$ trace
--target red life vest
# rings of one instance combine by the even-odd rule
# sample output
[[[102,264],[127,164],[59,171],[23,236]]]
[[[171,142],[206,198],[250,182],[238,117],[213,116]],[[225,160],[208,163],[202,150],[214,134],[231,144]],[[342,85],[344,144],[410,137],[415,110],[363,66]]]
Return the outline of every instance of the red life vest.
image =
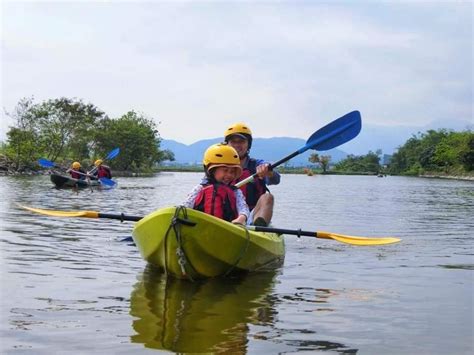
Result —
[[[100,165],[98,168],[97,174],[97,178],[105,178],[103,177],[110,179],[112,178],[112,175],[109,167],[108,166]]]
[[[72,178],[82,180],[86,179],[85,178],[85,172],[81,169],[80,169],[77,171],[71,169],[69,172]],[[81,173],[83,174],[80,174]]]
[[[212,184],[208,183],[205,183],[202,190],[198,194],[193,208],[195,209],[230,222],[231,221],[238,217],[235,189],[228,185],[217,183]]]
[[[260,196],[268,191],[264,179],[255,178],[255,180],[240,187],[246,199],[249,209],[252,210],[255,206]],[[243,180],[256,173],[257,162],[254,158],[249,158],[247,165],[243,170],[242,175],[232,183],[235,184]]]

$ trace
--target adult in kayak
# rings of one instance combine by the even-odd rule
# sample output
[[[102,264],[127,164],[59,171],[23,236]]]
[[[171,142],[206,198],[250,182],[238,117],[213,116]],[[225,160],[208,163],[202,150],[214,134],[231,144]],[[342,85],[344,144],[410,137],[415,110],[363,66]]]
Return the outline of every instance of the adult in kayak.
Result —
[[[92,178],[94,179],[98,179],[103,178],[112,179],[112,175],[110,167],[104,164],[102,159],[97,159],[94,163],[95,167],[92,172]]]
[[[267,226],[270,222],[273,214],[274,198],[267,187],[267,185],[275,185],[280,183],[280,174],[276,171],[268,169],[271,164],[261,159],[251,158],[249,154],[252,146],[252,133],[249,127],[244,123],[240,122],[232,125],[225,130],[224,135],[225,141],[237,151],[243,171],[240,177],[234,181],[234,184],[256,173],[258,174],[258,179],[244,185],[240,188],[245,196],[248,205],[251,212],[248,223],[260,226]]]
[[[187,197],[183,205],[186,207],[195,209],[233,223],[242,224],[246,224],[250,212],[243,195],[242,191],[232,186],[232,182],[242,174],[242,170],[238,154],[235,149],[226,144],[216,144],[209,147],[205,152],[203,162],[205,177],[200,184],[194,187]]]
[[[82,168],[80,163],[76,161],[72,163],[71,168],[66,171],[66,172],[70,174],[72,178],[80,180],[85,180],[87,174]]]

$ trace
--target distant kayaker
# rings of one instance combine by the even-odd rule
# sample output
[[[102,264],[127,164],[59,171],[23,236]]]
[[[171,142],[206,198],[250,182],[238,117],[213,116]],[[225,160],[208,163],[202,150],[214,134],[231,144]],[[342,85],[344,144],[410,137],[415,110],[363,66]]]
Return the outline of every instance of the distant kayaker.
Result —
[[[81,180],[85,180],[87,174],[86,173],[82,168],[80,163],[76,161],[72,163],[71,168],[66,171],[66,172],[70,174],[72,178]]]
[[[256,173],[258,174],[259,178],[250,183],[245,184],[241,188],[251,212],[249,219],[253,225],[266,226],[270,223],[273,213],[274,198],[266,186],[280,184],[280,175],[277,171],[269,170],[271,164],[263,160],[251,158],[249,155],[252,144],[252,133],[249,127],[244,123],[240,122],[234,124],[227,128],[224,134],[224,140],[238,152],[240,160],[240,164],[243,170],[242,175],[234,181],[234,184]]]
[[[232,182],[242,174],[242,170],[238,154],[235,149],[226,144],[216,144],[209,147],[206,151],[204,155],[203,161],[205,176],[201,183],[193,188],[183,205],[215,216],[233,223],[246,224],[250,212],[245,200],[244,196],[241,190],[232,186]]]
[[[98,179],[103,178],[112,179],[112,175],[111,170],[109,166],[103,164],[103,160],[101,159],[97,159],[94,163],[95,167],[91,173],[93,178]]]

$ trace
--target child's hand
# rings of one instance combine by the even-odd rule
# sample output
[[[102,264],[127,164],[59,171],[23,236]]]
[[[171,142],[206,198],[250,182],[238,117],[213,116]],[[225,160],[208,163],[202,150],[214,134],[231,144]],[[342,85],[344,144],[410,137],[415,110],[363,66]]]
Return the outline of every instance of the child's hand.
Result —
[[[239,215],[236,219],[232,220],[232,223],[236,224],[240,224],[245,225],[246,223],[246,216],[244,215]]]

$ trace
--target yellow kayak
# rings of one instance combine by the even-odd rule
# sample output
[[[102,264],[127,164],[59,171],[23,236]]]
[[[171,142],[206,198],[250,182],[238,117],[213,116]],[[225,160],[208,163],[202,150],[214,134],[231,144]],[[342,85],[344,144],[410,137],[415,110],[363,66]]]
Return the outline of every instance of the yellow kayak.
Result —
[[[255,272],[244,278],[223,278],[202,280],[198,282],[191,282],[167,277],[162,273],[147,267],[132,291],[130,298],[130,315],[134,318],[132,326],[136,333],[130,338],[133,343],[143,344],[146,348],[163,349],[176,353],[224,353],[245,354],[248,344],[248,335],[249,325],[267,324],[274,322],[275,306],[275,299],[269,296],[274,287],[277,271]]]
[[[280,234],[251,231],[242,226],[233,224],[198,211],[180,206],[160,209],[148,215],[136,223],[132,236],[143,258],[149,263],[159,267],[168,274],[178,278],[194,279],[215,277],[251,271],[274,266],[283,260],[285,250],[283,238]]]

